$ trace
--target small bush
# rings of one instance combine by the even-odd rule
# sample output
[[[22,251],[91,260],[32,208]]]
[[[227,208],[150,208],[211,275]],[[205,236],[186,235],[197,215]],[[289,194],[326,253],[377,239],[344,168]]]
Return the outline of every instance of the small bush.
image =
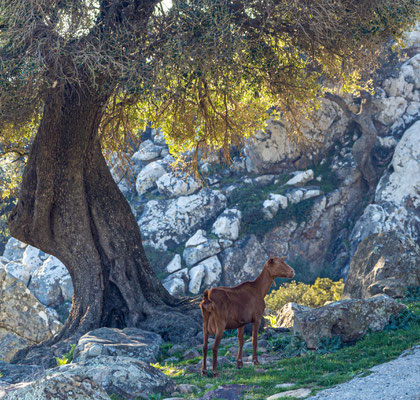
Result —
[[[342,279],[336,282],[335,282],[328,278],[317,278],[313,285],[309,285],[304,283],[293,281],[292,282],[283,284],[278,290],[273,291],[266,297],[265,301],[268,308],[272,311],[276,313],[286,304],[290,302],[294,302],[303,305],[316,308],[324,305],[328,301],[336,301],[340,300],[344,287],[344,283]]]
[[[68,364],[72,362],[73,358],[74,351],[76,346],[76,344],[72,344],[71,347],[70,351],[64,354],[63,354],[62,358],[56,357],[55,356],[56,360],[57,366]]]

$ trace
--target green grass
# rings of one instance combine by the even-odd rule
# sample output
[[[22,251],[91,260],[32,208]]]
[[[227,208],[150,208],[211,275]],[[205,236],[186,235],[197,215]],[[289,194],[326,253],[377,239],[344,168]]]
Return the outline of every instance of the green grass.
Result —
[[[364,375],[369,374],[369,368],[396,358],[405,350],[420,342],[420,301],[408,303],[412,318],[403,315],[398,321],[392,321],[388,329],[382,332],[368,334],[354,345],[344,345],[336,338],[325,341],[317,352],[307,350],[303,343],[298,339],[291,336],[281,339],[269,340],[273,350],[277,350],[277,354],[281,353],[285,358],[278,361],[256,367],[252,366],[246,366],[239,371],[233,366],[224,366],[219,369],[220,378],[202,377],[197,372],[191,373],[185,369],[187,362],[182,362],[168,365],[160,364],[160,368],[174,379],[176,383],[187,383],[197,385],[200,390],[196,393],[182,396],[191,400],[199,398],[210,389],[205,389],[205,385],[211,384],[214,390],[220,385],[235,383],[258,386],[251,394],[253,399],[263,399],[282,390],[274,388],[277,383],[292,383],[296,386],[284,390],[303,387],[311,388],[315,392],[347,381],[357,375]],[[222,356],[227,349],[221,348],[218,353]],[[189,360],[191,364],[197,363],[199,359]]]

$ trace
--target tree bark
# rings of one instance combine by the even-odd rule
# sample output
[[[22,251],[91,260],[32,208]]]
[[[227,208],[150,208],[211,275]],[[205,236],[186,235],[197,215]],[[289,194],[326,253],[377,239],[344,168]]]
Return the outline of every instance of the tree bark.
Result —
[[[98,137],[98,130],[102,114],[107,98],[89,89],[75,90],[71,87],[54,88],[47,96],[43,116],[29,155],[18,202],[9,219],[9,226],[12,236],[55,256],[63,262],[72,277],[74,289],[72,310],[63,330],[54,338],[53,342],[73,336],[78,337],[90,330],[103,326],[120,328],[131,326],[166,327],[167,338],[171,338],[170,326],[164,323],[156,324],[156,319],[164,318],[167,313],[176,312],[177,301],[165,290],[149,265],[142,244],[140,230],[128,203],[118,188],[111,175],[104,159]],[[192,325],[180,317],[177,335]],[[148,319],[153,319],[155,324],[148,324]]]
[[[326,93],[326,98],[336,103],[343,111],[347,117],[355,122],[359,127],[361,131],[361,135],[354,143],[352,149],[353,157],[358,168],[369,187],[370,193],[375,190],[378,179],[378,174],[372,160],[372,152],[378,133],[372,119],[373,109],[371,95],[365,92],[362,95],[362,104],[358,113],[356,114],[352,112],[344,100],[337,95],[330,93]]]

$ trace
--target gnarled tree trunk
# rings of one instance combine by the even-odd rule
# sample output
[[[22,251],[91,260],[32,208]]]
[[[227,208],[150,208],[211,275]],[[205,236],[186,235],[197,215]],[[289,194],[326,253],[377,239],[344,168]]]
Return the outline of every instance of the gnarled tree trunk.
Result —
[[[143,248],[140,231],[129,205],[112,178],[101,151],[98,135],[100,119],[107,99],[88,89],[80,90],[67,87],[52,89],[46,100],[43,117],[31,149],[24,175],[18,203],[8,219],[11,235],[55,256],[65,264],[71,276],[74,288],[73,307],[64,328],[53,342],[72,336],[76,338],[90,330],[103,326],[112,327],[143,326],[156,330],[170,338],[177,339],[187,330],[194,331],[197,322],[176,311],[177,301],[167,293],[150,267]]]
[[[326,94],[326,98],[334,102],[342,109],[346,116],[357,124],[361,131],[361,135],[354,143],[352,149],[353,158],[362,176],[368,185],[371,193],[375,190],[378,179],[378,172],[373,163],[372,156],[372,152],[378,133],[373,121],[373,109],[372,100],[370,94],[366,92],[362,92],[362,104],[359,113],[356,114],[352,112],[344,100],[337,95],[329,93]]]

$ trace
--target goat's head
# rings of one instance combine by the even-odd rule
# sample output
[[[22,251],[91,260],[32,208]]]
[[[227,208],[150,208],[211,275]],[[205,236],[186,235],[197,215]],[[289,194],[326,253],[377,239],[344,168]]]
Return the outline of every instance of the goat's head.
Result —
[[[284,260],[284,258],[275,257],[271,257],[266,263],[266,267],[273,278],[281,277],[286,278],[293,278],[295,274],[295,273],[294,269],[289,266]]]

